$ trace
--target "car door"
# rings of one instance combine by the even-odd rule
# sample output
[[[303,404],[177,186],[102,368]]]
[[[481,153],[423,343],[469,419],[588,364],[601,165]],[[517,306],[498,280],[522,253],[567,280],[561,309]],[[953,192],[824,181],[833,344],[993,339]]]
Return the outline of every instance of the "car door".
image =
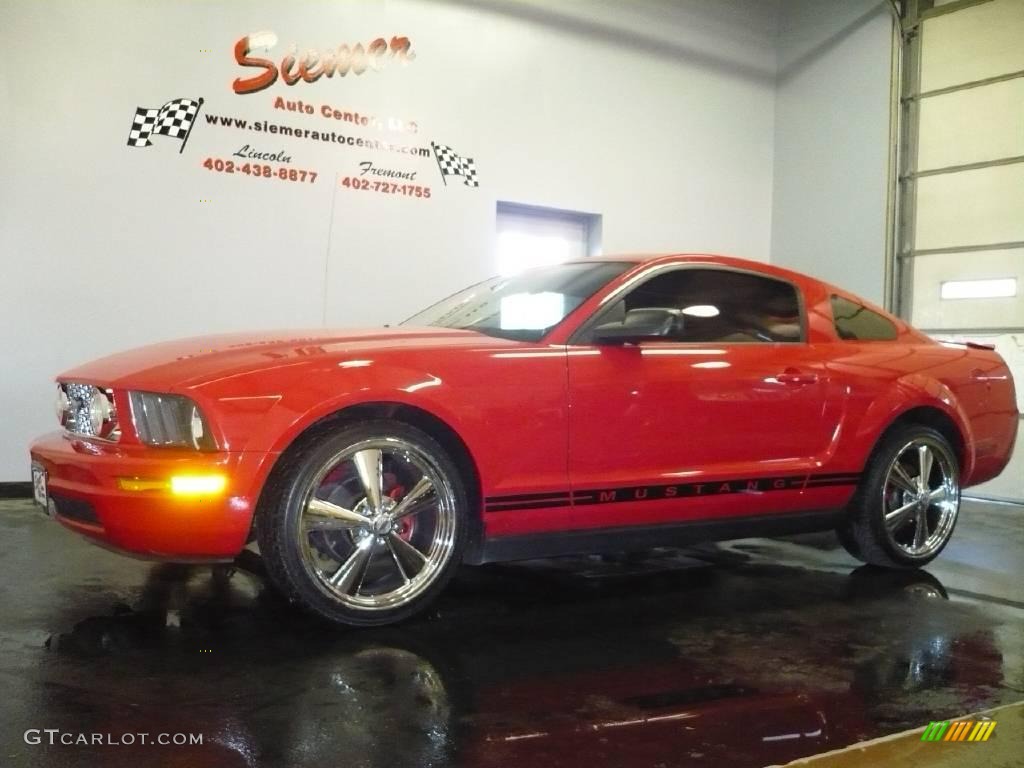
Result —
[[[790,282],[756,272],[708,266],[673,266],[657,272],[620,297],[615,297],[579,331],[569,348],[569,469],[576,527],[602,527],[815,509],[816,498],[807,488],[831,482],[822,472],[836,437],[842,414],[842,395],[830,380],[822,350],[806,341],[806,325],[799,288]],[[669,336],[630,344],[595,343],[595,327],[622,321],[629,311],[653,308],[671,309],[681,322]]]

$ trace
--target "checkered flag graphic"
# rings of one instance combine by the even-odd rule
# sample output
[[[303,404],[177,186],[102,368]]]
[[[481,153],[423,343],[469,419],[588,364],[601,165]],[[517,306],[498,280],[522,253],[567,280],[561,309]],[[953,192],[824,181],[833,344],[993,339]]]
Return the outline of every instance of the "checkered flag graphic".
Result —
[[[145,147],[151,145],[150,136],[155,133],[183,140],[179,152],[183,151],[186,142],[203,101],[201,98],[196,100],[183,98],[170,101],[156,109],[137,108],[133,120],[127,144],[131,147]]]
[[[446,176],[460,176],[464,178],[464,185],[472,187],[479,187],[474,159],[460,156],[448,146],[430,142],[442,175],[442,179],[447,183]]]

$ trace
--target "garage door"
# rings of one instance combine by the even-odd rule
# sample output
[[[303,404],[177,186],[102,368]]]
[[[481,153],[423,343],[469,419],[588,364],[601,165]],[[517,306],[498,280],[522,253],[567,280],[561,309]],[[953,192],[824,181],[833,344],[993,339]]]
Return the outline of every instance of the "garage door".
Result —
[[[938,338],[979,340],[994,344],[1015,369],[1020,410],[1024,411],[1024,0],[911,0],[906,11],[903,93],[904,138],[900,198],[900,311],[918,327]],[[1014,465],[1001,478],[976,490],[977,495],[1024,501],[1024,445],[1018,445]]]

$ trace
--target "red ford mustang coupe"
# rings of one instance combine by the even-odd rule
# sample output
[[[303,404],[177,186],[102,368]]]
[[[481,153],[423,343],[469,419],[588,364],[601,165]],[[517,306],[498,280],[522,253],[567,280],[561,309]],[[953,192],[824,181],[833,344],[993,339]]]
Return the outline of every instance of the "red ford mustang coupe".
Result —
[[[740,537],[836,529],[845,548],[867,563],[914,568],[932,560],[949,540],[957,520],[961,489],[998,476],[1010,459],[1018,422],[1013,380],[1003,360],[986,346],[935,342],[895,317],[838,288],[777,267],[725,257],[674,255],[588,259],[490,280],[447,298],[393,329],[218,336],[159,344],[92,362],[58,377],[59,432],[40,438],[31,448],[36,499],[61,523],[101,544],[139,556],[179,561],[229,561],[256,541],[272,582],[291,599],[332,620],[357,626],[390,623],[420,611],[438,594],[459,564],[643,548]]]

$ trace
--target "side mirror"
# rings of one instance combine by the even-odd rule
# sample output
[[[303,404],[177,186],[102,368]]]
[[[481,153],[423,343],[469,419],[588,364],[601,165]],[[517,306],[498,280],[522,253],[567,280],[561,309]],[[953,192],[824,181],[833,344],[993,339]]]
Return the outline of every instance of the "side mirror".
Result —
[[[623,321],[603,324],[596,327],[593,334],[594,342],[598,344],[615,344],[638,343],[646,340],[661,339],[672,336],[680,330],[682,325],[682,317],[678,310],[655,308],[629,310]]]

